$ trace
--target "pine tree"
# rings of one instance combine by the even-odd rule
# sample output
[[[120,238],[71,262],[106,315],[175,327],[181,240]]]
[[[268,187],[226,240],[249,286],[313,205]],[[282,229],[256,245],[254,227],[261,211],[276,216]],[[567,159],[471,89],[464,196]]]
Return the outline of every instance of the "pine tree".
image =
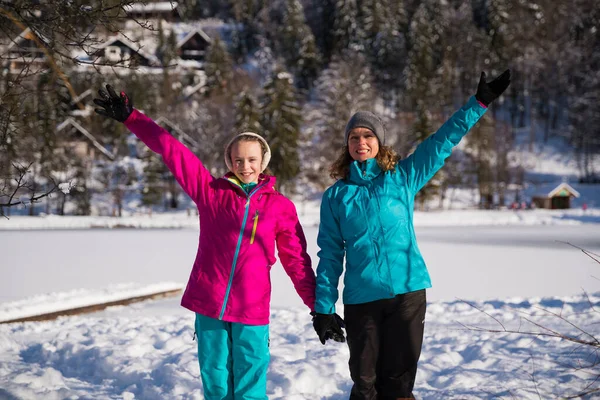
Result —
[[[491,40],[484,30],[477,27],[473,21],[474,15],[477,15],[470,2],[462,2],[458,8],[450,8],[445,11],[444,17],[447,21],[445,33],[442,37],[442,47],[444,51],[441,77],[444,84],[445,103],[454,109],[453,105],[465,103],[467,99],[475,93],[481,70],[488,72],[488,76],[492,73],[489,69],[490,56]],[[456,40],[457,37],[467,38],[470,40]]]
[[[25,113],[29,118],[25,119],[26,128],[24,132],[26,136],[20,139],[27,148],[22,147],[22,155],[26,161],[30,157],[35,157],[39,163],[37,167],[31,169],[31,186],[34,192],[39,191],[45,183],[42,171],[49,171],[45,173],[51,178],[63,182],[73,178],[78,173],[77,162],[77,157],[67,142],[72,139],[56,131],[56,126],[68,117],[68,109],[64,106],[64,88],[57,75],[51,72],[44,72],[38,76],[35,87],[32,92],[31,97],[27,96],[23,98],[30,100],[31,113]],[[64,215],[66,195],[59,198],[56,211],[60,215]],[[30,215],[34,215],[35,211],[33,203],[29,209]]]
[[[402,88],[404,77],[403,73],[408,56],[407,51],[407,45],[402,27],[406,25],[403,1],[375,0],[362,2],[362,13],[364,17],[366,36],[367,49],[371,49],[369,53],[375,81],[381,94],[387,98],[391,97],[397,90]]]
[[[278,53],[282,55],[285,60],[287,69],[296,77],[297,87],[307,89],[311,87],[313,81],[317,75],[320,63],[320,59],[314,37],[306,22],[304,14],[304,10],[299,0],[286,0],[284,4],[282,23],[279,27],[276,35]]]
[[[576,19],[571,31],[571,57],[568,62],[569,74],[569,120],[571,131],[571,141],[575,147],[581,182],[594,183],[600,182],[600,169],[598,159],[600,155],[600,131],[598,127],[600,123],[600,76],[598,72],[600,68],[600,12],[595,1],[587,0],[580,2],[573,15]]]
[[[179,82],[179,78],[174,70],[170,67],[177,55],[176,44],[176,36],[174,31],[165,32],[163,28],[162,21],[159,21],[159,57],[163,67],[162,72],[161,93],[158,99],[157,105],[161,108],[162,113],[167,114],[171,112],[178,96],[177,92],[174,89],[174,83]]]
[[[443,169],[440,169],[418,193],[415,198],[416,202],[421,210],[425,210],[425,204],[436,196],[441,194],[440,192],[444,175]],[[412,135],[416,139],[415,146],[422,142],[433,133],[431,117],[427,110],[420,106],[418,106],[416,116],[417,116],[414,126],[413,124]]]
[[[243,91],[236,102],[236,117],[235,128],[237,132],[251,131],[260,134],[262,130],[260,123],[260,117],[258,103],[257,99],[247,91]]]
[[[207,52],[205,64],[205,71],[207,79],[206,88],[206,94],[208,95],[214,92],[219,93],[225,91],[225,87],[230,84],[233,74],[233,62],[224,42],[217,36],[213,41]]]
[[[151,207],[154,205],[158,205],[162,203],[164,190],[162,183],[163,179],[167,172],[160,157],[153,153],[150,153],[145,161],[143,172],[144,172],[141,190],[141,201],[143,205]]]
[[[236,58],[240,61],[255,49],[258,44],[258,37],[260,33],[260,26],[257,19],[258,15],[263,8],[263,0],[230,0],[233,15],[238,25],[238,29],[233,32],[232,45]]]
[[[261,103],[261,124],[264,130],[264,135],[271,149],[272,155],[270,167],[278,179],[282,192],[290,195],[293,191],[292,180],[300,173],[300,162],[298,152],[298,143],[300,128],[302,120],[298,99],[292,76],[281,68],[277,68],[265,85]]]
[[[333,33],[335,9],[335,0],[307,0],[303,1],[307,23],[314,35],[316,44],[319,52],[322,56],[322,64],[327,66],[333,55]]]
[[[356,0],[336,0],[333,27],[333,54],[338,54],[351,47],[355,50],[364,50],[364,40],[365,34],[359,20],[359,7]]]
[[[70,197],[73,202],[75,207],[74,211],[75,215],[91,215],[92,207],[92,193],[91,188],[88,184],[88,180],[91,175],[91,171],[82,163],[78,164],[76,170],[74,180],[76,182],[75,187],[72,188],[70,192]]]
[[[318,185],[323,189],[330,183],[328,168],[344,146],[344,130],[346,122],[355,111],[362,110],[372,110],[375,99],[375,89],[368,64],[364,56],[352,50],[346,50],[343,54],[334,56],[329,67],[323,71],[316,84],[311,102],[306,104],[304,113],[307,121],[312,122],[303,133],[303,159],[306,165],[305,170],[308,179]]]
[[[177,57],[176,50],[176,46],[177,42],[176,37],[174,31],[165,31],[162,20],[159,20],[158,35],[158,47],[156,52],[159,59],[163,67],[168,67],[171,63],[173,59]]]
[[[436,96],[439,86],[437,72],[442,60],[441,40],[443,32],[443,25],[439,8],[436,0],[428,0],[421,3],[414,16],[411,25],[409,58],[406,73],[407,97],[411,108],[420,107],[431,107],[437,103]]]
[[[493,169],[494,151],[494,137],[495,131],[493,118],[486,114],[480,120],[470,131],[466,138],[467,148],[474,162],[474,173],[477,178],[477,182],[480,198],[480,207],[488,209],[492,207],[495,184]]]

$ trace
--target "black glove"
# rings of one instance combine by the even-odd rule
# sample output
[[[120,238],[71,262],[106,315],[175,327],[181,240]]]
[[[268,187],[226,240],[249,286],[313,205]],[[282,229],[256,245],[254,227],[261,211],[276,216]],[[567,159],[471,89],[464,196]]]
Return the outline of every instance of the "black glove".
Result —
[[[482,103],[487,107],[504,92],[510,83],[510,69],[508,69],[499,76],[490,82],[486,82],[486,73],[482,71],[476,94],[475,95],[476,99]]]
[[[345,340],[344,331],[341,329],[345,327],[343,319],[337,314],[321,314],[312,312],[313,318],[313,326],[323,346],[328,339],[332,339],[337,342],[343,343]]]
[[[125,122],[129,116],[133,111],[133,104],[125,92],[121,92],[119,97],[110,85],[106,84],[106,88],[107,92],[101,89],[97,91],[101,98],[101,99],[94,98],[94,103],[103,108],[96,108],[95,112],[101,115],[109,117],[121,122]]]

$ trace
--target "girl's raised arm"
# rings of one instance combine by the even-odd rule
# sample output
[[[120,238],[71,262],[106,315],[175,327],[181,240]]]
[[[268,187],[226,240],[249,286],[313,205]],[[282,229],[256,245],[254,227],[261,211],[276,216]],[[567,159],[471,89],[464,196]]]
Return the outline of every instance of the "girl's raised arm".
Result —
[[[182,188],[198,206],[206,204],[205,187],[214,179],[195,154],[164,129],[147,116],[135,109],[129,97],[123,91],[118,96],[111,86],[106,85],[107,91],[99,90],[100,99],[94,99],[94,103],[101,107],[94,110],[99,114],[114,119],[122,123],[154,152],[159,154]]]

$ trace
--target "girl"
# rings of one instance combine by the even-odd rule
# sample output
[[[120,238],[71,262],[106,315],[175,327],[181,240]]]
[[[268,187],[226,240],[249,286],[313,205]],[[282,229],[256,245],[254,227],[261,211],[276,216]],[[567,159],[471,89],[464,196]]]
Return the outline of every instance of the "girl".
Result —
[[[183,189],[197,205],[200,219],[199,248],[181,304],[186,308],[196,313],[195,329],[198,337],[198,354],[205,399],[267,399],[266,392],[267,371],[269,360],[269,324],[271,287],[270,280],[270,268],[275,262],[275,246],[284,268],[304,303],[314,311],[315,276],[306,249],[306,241],[293,203],[274,189],[276,177],[264,174],[270,159],[270,150],[266,140],[254,133],[246,132],[234,137],[225,149],[225,162],[230,172],[221,178],[214,178],[192,152],[149,118],[134,108],[124,91],[117,95],[111,86],[106,85],[107,92],[99,90],[100,99],[95,99],[97,113],[120,121],[152,150],[160,155]]]
[[[344,305],[344,319],[350,355],[349,366],[353,383],[350,399],[389,400],[414,398],[412,393],[422,344],[426,306],[425,289],[431,287],[430,277],[417,245],[413,222],[413,209],[415,195],[443,165],[453,148],[486,111],[487,106],[504,92],[510,81],[509,70],[488,84],[482,73],[476,94],[435,133],[422,142],[408,158],[400,161],[391,148],[384,145],[384,128],[379,118],[370,112],[360,111],[348,121],[345,131],[345,145],[331,169],[333,178],[339,180],[324,193],[321,206],[321,216],[318,239],[320,261],[317,269],[316,314],[313,324],[320,338],[334,338],[341,334],[341,320],[335,315],[335,304],[338,298],[338,281],[343,269],[343,259],[346,258],[343,299]]]

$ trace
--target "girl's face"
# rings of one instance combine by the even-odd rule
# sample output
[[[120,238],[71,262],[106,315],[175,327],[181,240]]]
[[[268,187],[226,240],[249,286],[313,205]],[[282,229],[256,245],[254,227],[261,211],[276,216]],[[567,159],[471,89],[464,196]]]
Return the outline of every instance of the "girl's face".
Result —
[[[348,140],[348,148],[350,156],[355,160],[361,162],[376,157],[379,150],[379,142],[377,137],[370,129],[360,127],[352,130],[349,135]]]
[[[258,183],[258,179],[261,171],[262,155],[262,148],[259,142],[253,141],[238,141],[232,145],[231,152],[231,162],[233,170],[232,171],[241,182],[245,183]]]

